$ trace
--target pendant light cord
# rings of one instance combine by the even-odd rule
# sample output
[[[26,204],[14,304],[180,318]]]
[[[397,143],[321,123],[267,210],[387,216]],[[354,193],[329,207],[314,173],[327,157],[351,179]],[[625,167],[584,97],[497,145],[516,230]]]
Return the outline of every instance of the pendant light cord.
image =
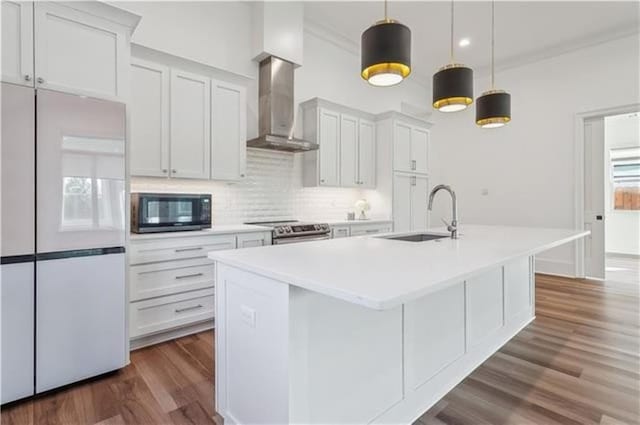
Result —
[[[450,56],[451,64],[455,63],[454,62],[454,0],[451,0],[451,4],[450,29]]]
[[[492,30],[491,37],[491,89],[493,90],[495,87],[494,81],[495,79],[495,57],[494,59],[495,53],[494,54],[495,46],[495,0],[492,0],[491,17],[491,26]]]

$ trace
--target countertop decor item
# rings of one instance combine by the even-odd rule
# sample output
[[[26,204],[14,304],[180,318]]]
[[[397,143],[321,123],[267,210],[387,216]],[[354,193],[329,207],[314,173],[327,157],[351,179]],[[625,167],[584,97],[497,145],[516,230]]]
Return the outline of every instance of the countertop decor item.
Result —
[[[476,124],[483,128],[499,128],[511,121],[511,98],[510,94],[503,90],[496,89],[494,84],[495,76],[494,54],[495,48],[495,1],[492,0],[491,10],[491,89],[484,92],[481,96],[477,98],[476,111]]]
[[[366,215],[366,211],[370,211],[370,205],[366,199],[361,199],[355,202],[355,209],[360,212],[360,214],[358,218],[360,220],[365,220],[367,219]]]
[[[361,76],[373,86],[391,86],[399,83],[411,73],[411,32],[408,27],[388,17],[387,12],[387,0],[383,3],[385,15],[383,20],[378,21],[362,33],[361,40]]]
[[[466,66],[455,62],[454,55],[454,5],[453,0],[451,0],[451,18],[450,41],[450,63],[440,68],[433,76],[433,107],[442,112],[456,112],[466,109],[473,101],[473,70]]]

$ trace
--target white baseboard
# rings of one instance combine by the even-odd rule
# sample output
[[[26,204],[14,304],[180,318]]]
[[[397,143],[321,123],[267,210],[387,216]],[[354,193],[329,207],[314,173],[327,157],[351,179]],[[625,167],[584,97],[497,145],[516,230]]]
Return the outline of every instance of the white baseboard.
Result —
[[[535,260],[535,272],[538,273],[568,277],[575,278],[575,267],[572,262],[557,260],[548,259],[536,257]]]
[[[214,321],[213,319],[174,329],[164,332],[156,333],[136,338],[130,340],[130,351],[167,341],[214,328]]]

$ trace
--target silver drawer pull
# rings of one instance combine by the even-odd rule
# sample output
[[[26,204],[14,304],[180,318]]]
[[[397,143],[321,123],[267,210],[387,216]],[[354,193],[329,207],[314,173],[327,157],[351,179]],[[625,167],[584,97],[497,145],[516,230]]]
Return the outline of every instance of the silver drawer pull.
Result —
[[[193,273],[195,274],[191,274],[185,275],[175,276],[175,279],[182,279],[196,277],[203,276],[203,273]]]
[[[203,307],[203,305],[199,304],[197,305],[188,307],[177,309],[175,309],[175,312],[178,313],[184,312],[186,311],[195,310]]]
[[[377,229],[370,229],[365,231],[367,232],[365,233],[377,233],[380,231]]]
[[[194,251],[202,250],[204,248],[202,247],[196,247],[192,248],[189,248],[175,249],[176,254],[177,253],[181,252]]]

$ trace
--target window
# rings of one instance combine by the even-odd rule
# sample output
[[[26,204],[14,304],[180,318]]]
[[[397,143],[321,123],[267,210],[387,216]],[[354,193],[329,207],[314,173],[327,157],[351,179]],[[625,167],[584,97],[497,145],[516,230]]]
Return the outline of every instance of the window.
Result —
[[[610,152],[610,178],[613,190],[613,210],[633,210],[640,211],[640,148],[622,148],[620,149],[612,149]]]

